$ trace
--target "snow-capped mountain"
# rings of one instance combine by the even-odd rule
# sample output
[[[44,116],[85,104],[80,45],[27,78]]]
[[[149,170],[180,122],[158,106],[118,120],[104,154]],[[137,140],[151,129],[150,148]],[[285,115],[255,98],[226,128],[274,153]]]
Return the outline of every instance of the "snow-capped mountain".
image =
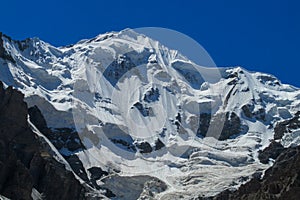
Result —
[[[89,40],[83,40],[73,45],[62,47],[55,47],[37,38],[15,41],[0,33],[0,79],[6,87],[11,85],[25,94],[25,100],[29,107],[29,121],[38,137],[46,137],[55,152],[61,156],[60,162],[68,166],[78,180],[89,185],[90,193],[96,197],[123,199],[189,199],[205,196],[213,196],[227,189],[235,189],[255,175],[262,174],[274,161],[268,158],[262,163],[259,154],[274,141],[284,147],[297,146],[300,142],[300,127],[296,113],[300,110],[300,90],[292,86],[283,84],[272,75],[248,71],[240,67],[218,68],[209,68],[198,66],[175,50],[171,50],[146,36],[127,29],[123,31],[103,34]],[[286,127],[287,121],[295,119],[296,126]]]

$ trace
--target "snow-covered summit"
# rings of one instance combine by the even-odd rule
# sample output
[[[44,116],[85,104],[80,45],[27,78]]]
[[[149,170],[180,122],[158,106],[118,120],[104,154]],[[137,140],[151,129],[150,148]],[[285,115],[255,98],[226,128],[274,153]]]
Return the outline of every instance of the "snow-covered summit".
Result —
[[[271,75],[255,72],[250,72],[240,67],[218,68],[208,68],[196,65],[176,50],[171,50],[145,35],[139,34],[130,29],[126,29],[120,32],[113,32],[100,35],[92,39],[82,40],[73,45],[62,47],[55,47],[36,38],[19,41],[15,41],[1,34],[0,43],[0,80],[7,85],[12,85],[24,93],[29,106],[37,106],[45,117],[48,127],[55,131],[66,128],[80,137],[73,140],[82,143],[84,147],[76,150],[59,145],[55,146],[64,157],[75,156],[82,165],[80,169],[82,174],[86,174],[86,178],[96,190],[109,189],[116,197],[125,196],[128,200],[134,197],[151,196],[164,199],[179,196],[186,197],[215,194],[228,188],[236,188],[249,176],[268,167],[258,160],[258,151],[268,146],[274,134],[274,128],[279,121],[290,119],[300,110],[300,89],[284,84]],[[130,195],[125,191],[127,179],[142,185],[140,189],[129,185]],[[105,172],[97,178],[91,171],[98,167]],[[54,144],[59,144],[61,138],[52,138]],[[298,141],[296,137],[292,137],[295,145]],[[296,133],[300,130],[290,130]],[[155,185],[165,189],[160,190]],[[286,140],[280,142],[287,144]]]

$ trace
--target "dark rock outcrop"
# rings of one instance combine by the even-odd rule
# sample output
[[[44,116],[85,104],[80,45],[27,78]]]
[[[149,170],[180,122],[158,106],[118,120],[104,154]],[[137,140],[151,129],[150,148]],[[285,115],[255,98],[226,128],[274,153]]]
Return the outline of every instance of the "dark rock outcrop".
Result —
[[[138,102],[133,105],[133,106],[138,109],[141,114],[145,117],[154,116],[152,108],[147,106],[148,105],[143,105],[142,103]]]
[[[82,163],[76,154],[72,154],[74,155],[66,156],[65,157],[65,158],[72,168],[73,171],[83,180],[88,183],[89,181],[88,176],[87,178],[87,174],[84,168]]]
[[[261,163],[266,164],[268,164],[269,161],[271,157],[271,159],[275,159],[283,152],[285,148],[279,143],[274,141],[272,141],[269,146],[262,151],[259,152],[259,156],[258,157]]]
[[[36,105],[32,107],[31,106],[28,110],[28,113],[30,117],[30,120],[41,132],[49,134],[50,130],[48,129],[46,121],[38,107]]]
[[[219,140],[225,140],[238,134],[242,131],[241,122],[240,118],[233,112],[228,112],[224,113],[219,113],[213,116],[210,116],[210,114],[202,114],[200,117],[199,124],[200,122],[199,128],[196,135],[206,137],[207,135],[208,127],[210,127],[212,131],[212,135],[208,135],[211,137],[214,137]],[[219,126],[223,125],[223,127]],[[219,129],[222,128],[222,130]]]
[[[16,62],[13,58],[7,51],[4,47],[4,45],[3,38],[1,37],[5,37],[9,39],[10,40],[12,39],[7,36],[1,33],[3,32],[0,32],[0,58],[1,58],[5,60],[9,61],[13,63],[17,63]]]
[[[268,163],[270,158],[272,159],[276,159],[285,149],[280,143],[275,141],[276,140],[281,140],[285,133],[289,133],[293,130],[300,128],[300,123],[299,119],[300,111],[298,112],[297,112],[293,118],[279,122],[276,125],[274,129],[274,140],[272,140],[268,147],[261,151],[259,151],[259,155],[258,157],[263,164],[267,164]]]
[[[140,142],[142,143],[137,143],[136,146],[140,151],[140,153],[151,153],[152,152],[152,148],[150,144],[147,142]]]
[[[266,112],[264,108],[261,108],[256,111],[254,111],[254,105],[252,104],[245,104],[247,105],[243,105],[241,108],[244,114],[247,118],[252,118],[256,120],[263,121],[267,120],[266,119]]]
[[[253,113],[252,112],[254,108],[254,106],[249,104],[245,104],[247,105],[243,105],[241,109],[242,109],[243,112],[246,117],[251,118],[253,117]]]
[[[93,168],[89,168],[88,171],[89,171],[91,175],[90,174],[90,179],[93,185],[94,185],[98,188],[96,189],[100,189],[100,188],[97,183],[96,181],[103,177],[103,176],[107,176],[108,174],[108,172],[104,171],[99,167],[91,167]]]
[[[161,149],[166,146],[165,145],[160,139],[159,140],[158,138],[155,142],[155,147],[154,147],[156,151]]]
[[[46,198],[44,199],[85,199],[84,195],[86,190],[74,176],[72,172],[66,170],[64,164],[58,162],[52,157],[53,153],[44,141],[33,133],[27,121],[28,110],[27,109],[27,105],[23,100],[23,94],[11,87],[4,89],[1,81],[0,84],[0,168],[0,194],[11,199],[32,199],[31,195],[33,188],[34,188]]]
[[[276,124],[274,131],[275,131],[274,138],[275,140],[280,139],[284,136],[285,133],[289,133],[292,130],[300,128],[300,120],[299,122],[300,116],[300,111],[296,113],[294,117],[288,120],[283,121]]]
[[[205,136],[208,130],[210,124],[211,118],[211,114],[209,113],[202,113],[200,114],[199,123],[199,127],[197,131],[197,136]]]

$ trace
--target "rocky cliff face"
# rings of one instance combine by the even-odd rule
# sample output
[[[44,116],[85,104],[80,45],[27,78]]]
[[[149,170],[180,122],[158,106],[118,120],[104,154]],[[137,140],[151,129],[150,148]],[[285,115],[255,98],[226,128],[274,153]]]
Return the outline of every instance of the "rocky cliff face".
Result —
[[[45,143],[42,142],[40,138],[33,133],[29,126],[27,119],[28,112],[27,105],[23,100],[23,94],[11,87],[4,89],[1,81],[0,83],[0,168],[0,194],[11,199],[31,199],[35,196],[46,197],[46,199],[84,199],[85,189],[74,176],[71,172],[66,170],[64,165],[55,160]]]
[[[10,38],[9,37],[2,34],[2,32],[0,32],[0,58],[4,58],[2,59],[10,61],[14,63],[15,63],[15,61],[12,57],[6,50],[3,45],[4,45],[3,42],[2,36],[3,36],[9,39],[10,40],[12,39]]]

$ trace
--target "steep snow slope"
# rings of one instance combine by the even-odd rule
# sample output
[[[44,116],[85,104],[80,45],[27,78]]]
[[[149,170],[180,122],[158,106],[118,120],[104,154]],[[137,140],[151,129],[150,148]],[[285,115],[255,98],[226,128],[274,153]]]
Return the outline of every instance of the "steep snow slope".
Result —
[[[25,93],[28,106],[37,105],[45,117],[48,127],[55,131],[67,128],[77,132],[85,149],[75,151],[58,145],[55,146],[63,156],[75,155],[82,164],[81,170],[85,173],[95,190],[109,189],[115,198],[131,199],[144,196],[164,199],[185,198],[202,195],[212,195],[229,188],[236,188],[256,172],[263,172],[269,165],[260,164],[258,157],[258,151],[267,147],[273,137],[275,124],[279,121],[291,118],[300,110],[300,93],[299,89],[283,84],[273,76],[256,72],[250,72],[240,67],[226,68],[207,68],[198,66],[175,50],[170,50],[154,40],[128,29],[117,33],[107,33],[88,40],[83,40],[72,46],[56,48],[36,38],[19,41],[14,41],[4,35],[0,44],[3,48],[0,60],[0,79],[7,85],[12,85]],[[297,129],[281,140],[286,145],[299,145],[299,130]],[[91,171],[96,168],[102,172],[97,176]],[[53,144],[60,142],[54,139]]]

